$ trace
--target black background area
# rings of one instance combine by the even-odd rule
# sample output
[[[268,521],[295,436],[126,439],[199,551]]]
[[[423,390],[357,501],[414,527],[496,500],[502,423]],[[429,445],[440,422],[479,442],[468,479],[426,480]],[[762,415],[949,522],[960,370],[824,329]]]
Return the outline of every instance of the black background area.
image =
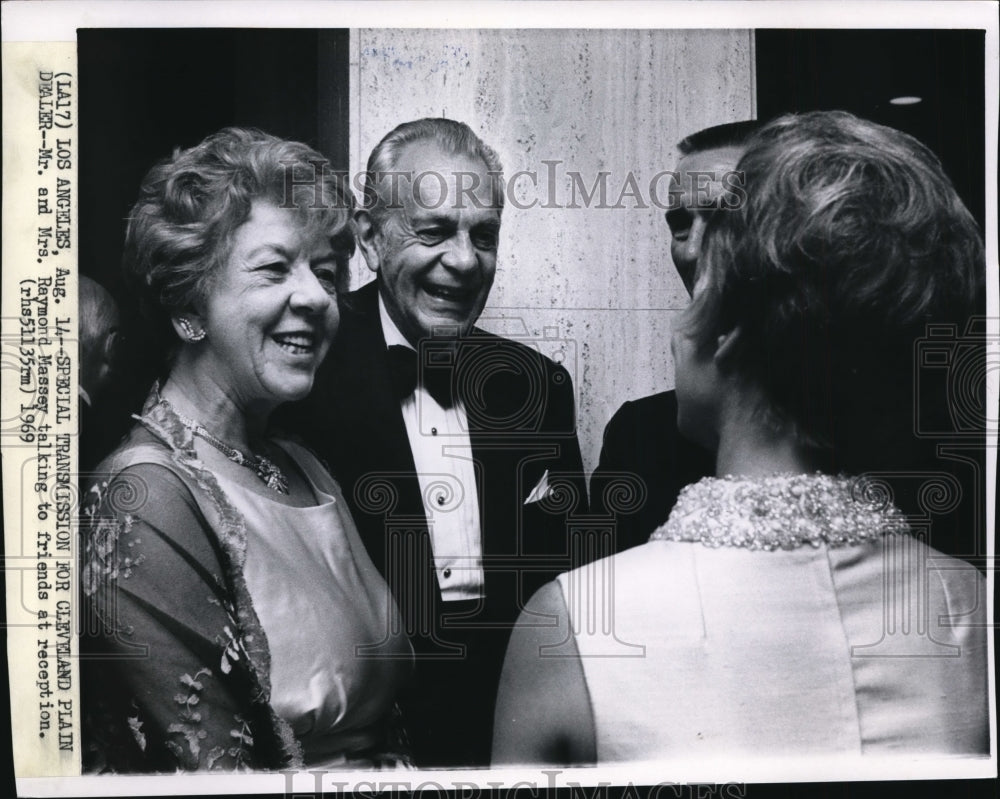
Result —
[[[937,154],[961,198],[983,229],[985,213],[985,30],[865,30],[757,29],[756,36],[757,117],[765,121],[784,112],[841,109],[913,135]],[[923,99],[916,105],[892,105],[889,100],[900,96],[915,96]]]

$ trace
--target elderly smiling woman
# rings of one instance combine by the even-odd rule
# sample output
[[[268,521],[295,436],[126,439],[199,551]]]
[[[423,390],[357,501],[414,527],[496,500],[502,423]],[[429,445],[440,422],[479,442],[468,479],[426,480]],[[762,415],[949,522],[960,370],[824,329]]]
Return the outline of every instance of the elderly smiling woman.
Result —
[[[154,387],[130,435],[98,471],[106,475],[87,496],[82,585],[91,627],[83,666],[88,768],[125,771],[391,765],[397,762],[394,698],[410,669],[411,650],[400,633],[390,593],[365,552],[337,484],[307,449],[267,433],[268,416],[278,405],[305,397],[338,326],[336,294],[354,244],[349,225],[350,200],[316,164],[325,159],[311,148],[254,131],[228,128],[155,167],[148,173],[128,223],[125,266],[138,288],[150,322],[159,323],[175,340],[162,381]]]

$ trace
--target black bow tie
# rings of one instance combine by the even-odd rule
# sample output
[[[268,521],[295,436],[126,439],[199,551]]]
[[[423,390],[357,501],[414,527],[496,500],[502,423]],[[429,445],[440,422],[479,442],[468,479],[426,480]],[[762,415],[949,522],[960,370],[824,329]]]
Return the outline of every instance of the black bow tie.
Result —
[[[438,404],[445,408],[451,407],[455,401],[455,394],[453,386],[454,364],[454,352],[450,349],[434,350],[426,349],[422,360],[415,350],[401,345],[388,346],[388,357],[391,378],[397,397],[401,400],[411,396],[419,383],[428,391]]]

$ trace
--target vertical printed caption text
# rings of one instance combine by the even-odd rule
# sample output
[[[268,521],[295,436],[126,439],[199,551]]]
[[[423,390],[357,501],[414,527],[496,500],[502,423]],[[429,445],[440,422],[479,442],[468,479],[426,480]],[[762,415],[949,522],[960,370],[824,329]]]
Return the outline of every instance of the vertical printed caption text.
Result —
[[[73,401],[76,392],[71,351],[76,345],[74,314],[67,301],[67,281],[72,269],[73,174],[74,77],[70,72],[38,70],[36,241],[36,272],[19,280],[19,389],[22,394],[19,413],[19,438],[22,445],[33,446],[36,454],[33,494],[37,499],[35,510],[25,508],[25,518],[35,517],[37,626],[36,644],[39,739],[52,738],[60,751],[74,751],[73,718],[72,621],[75,497],[71,469]]]

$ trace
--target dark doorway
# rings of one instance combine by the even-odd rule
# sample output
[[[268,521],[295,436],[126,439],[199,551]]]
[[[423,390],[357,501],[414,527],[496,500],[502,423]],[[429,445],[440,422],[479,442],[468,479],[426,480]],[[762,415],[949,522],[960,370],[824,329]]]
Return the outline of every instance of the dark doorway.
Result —
[[[159,29],[82,29],[77,33],[80,82],[80,270],[111,287],[117,280],[125,217],[144,174],[156,161],[170,155],[175,148],[193,146],[210,133],[228,125],[252,126],[281,137],[304,141],[328,156],[334,169],[346,169],[348,133],[347,105],[347,30]]]
[[[766,120],[784,112],[832,109],[842,109],[911,134],[935,151],[967,206],[982,227],[984,223],[985,115],[985,30],[756,30],[758,118]],[[902,105],[890,102],[902,98],[919,98],[920,102]]]

